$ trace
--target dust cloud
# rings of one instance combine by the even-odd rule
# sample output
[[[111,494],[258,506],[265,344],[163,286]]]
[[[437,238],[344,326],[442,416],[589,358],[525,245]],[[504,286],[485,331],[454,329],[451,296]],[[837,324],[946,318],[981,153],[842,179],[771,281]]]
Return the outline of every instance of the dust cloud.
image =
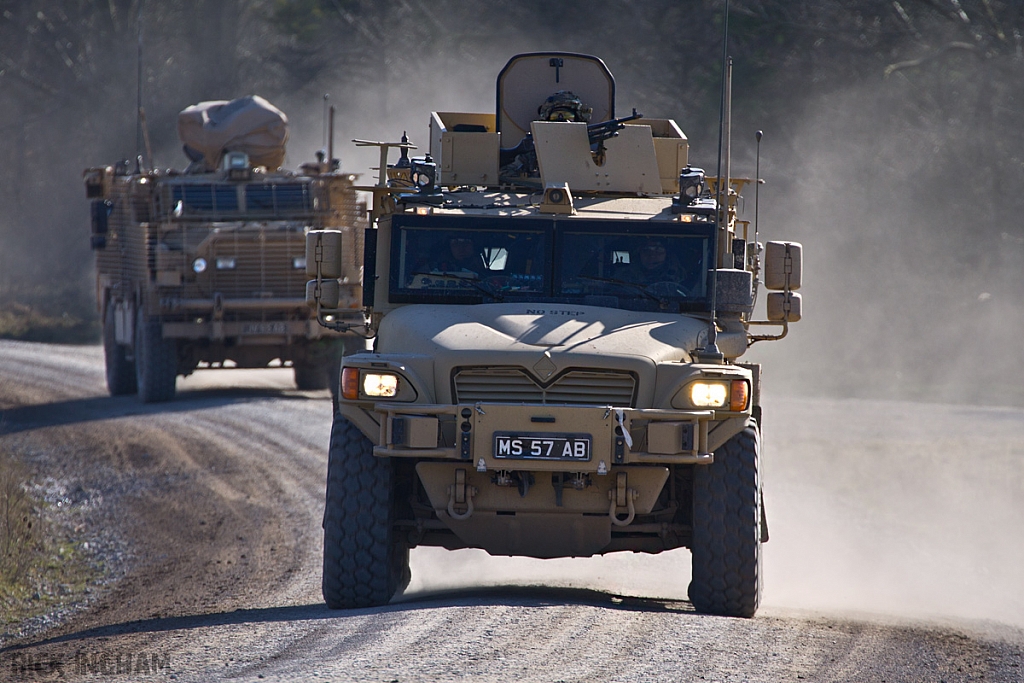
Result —
[[[768,598],[770,604],[922,616],[945,615],[993,620],[1024,626],[1024,585],[1019,578],[1024,555],[1024,439],[1024,410],[852,399],[839,401],[781,398],[774,402],[775,414],[766,425],[766,500],[773,537],[766,547]]]
[[[1024,624],[1024,590],[1019,571],[1024,554],[1024,411],[983,406],[1022,405],[1024,307],[1019,298],[1024,278],[1024,250],[1012,201],[994,192],[1012,171],[994,141],[1014,139],[1011,129],[964,130],[975,104],[968,100],[947,102],[945,111],[917,117],[913,127],[898,118],[908,107],[903,83],[879,80],[805,103],[788,140],[791,149],[769,164],[769,174],[783,177],[774,196],[769,183],[762,195],[762,234],[766,239],[795,238],[805,244],[805,317],[781,343],[755,345],[749,357],[765,364],[766,499],[774,534],[766,549],[768,604],[914,615],[951,615]],[[965,164],[942,165],[954,152]]]
[[[1024,326],[1024,306],[1020,300],[1024,276],[1024,240],[1010,199],[993,194],[1004,159],[989,142],[1001,133],[984,131],[947,142],[943,136],[957,134],[946,121],[920,120],[912,126],[881,113],[909,107],[897,85],[879,78],[875,84],[865,84],[803,103],[794,120],[781,132],[786,149],[767,151],[762,174],[768,181],[761,192],[761,238],[801,240],[805,245],[804,318],[782,343],[755,345],[750,357],[765,363],[769,385],[793,394],[874,397],[992,405],[1024,405],[1024,351],[1019,342]],[[953,155],[975,162],[961,166],[941,164]]]

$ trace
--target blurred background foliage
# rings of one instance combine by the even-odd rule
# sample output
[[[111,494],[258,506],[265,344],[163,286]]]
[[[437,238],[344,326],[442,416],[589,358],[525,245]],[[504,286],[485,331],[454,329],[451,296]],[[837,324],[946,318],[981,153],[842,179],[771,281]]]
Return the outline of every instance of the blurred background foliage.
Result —
[[[1016,0],[733,0],[731,6],[729,54],[734,58],[734,169],[753,174],[755,130],[763,129],[761,238],[802,240],[807,251],[805,318],[784,343],[754,346],[753,358],[772,361],[770,379],[781,390],[1024,404],[1022,273],[1024,269],[1024,128],[1019,123],[1024,97],[1024,4]],[[450,0],[0,0],[0,311],[18,304],[79,331],[72,339],[95,339],[95,310],[82,168],[134,157],[140,148],[136,116],[139,39],[142,35],[142,99],[157,167],[184,166],[174,124],[179,110],[198,101],[262,94],[289,114],[293,130],[286,165],[296,167],[324,145],[325,92],[338,110],[336,153],[345,169],[366,174],[373,162],[340,143],[353,137],[393,139],[406,130],[423,147],[429,110],[493,111],[495,76],[511,55],[536,49],[596,53],[616,76],[619,109],[675,118],[691,140],[691,162],[713,170],[717,145],[723,0],[456,1]]]

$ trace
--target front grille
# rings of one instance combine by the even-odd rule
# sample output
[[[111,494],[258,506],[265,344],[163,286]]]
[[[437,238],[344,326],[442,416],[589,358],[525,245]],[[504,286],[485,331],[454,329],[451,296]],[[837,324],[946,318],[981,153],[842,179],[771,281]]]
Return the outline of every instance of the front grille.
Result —
[[[494,402],[505,403],[573,404],[592,405],[635,406],[636,378],[632,373],[617,371],[570,369],[557,376],[547,383],[542,383],[520,368],[498,367],[456,369],[453,378],[456,403]]]
[[[304,298],[306,279],[305,268],[295,268],[295,259],[305,257],[305,238],[302,229],[262,229],[258,230],[234,230],[219,232],[212,235],[203,254],[209,263],[205,276],[198,278],[203,297],[210,297],[217,292],[226,298]],[[230,269],[217,269],[217,257],[234,259],[235,267]]]

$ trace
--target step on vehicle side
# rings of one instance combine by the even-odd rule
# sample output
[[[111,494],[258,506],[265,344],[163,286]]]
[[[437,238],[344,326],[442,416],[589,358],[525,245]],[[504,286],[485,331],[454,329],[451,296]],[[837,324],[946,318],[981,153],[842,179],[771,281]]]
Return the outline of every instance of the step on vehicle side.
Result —
[[[110,395],[136,394],[143,403],[172,400],[178,375],[187,376],[197,368],[265,367],[275,361],[292,366],[296,385],[300,390],[336,389],[342,353],[365,349],[365,339],[319,326],[306,302],[305,232],[329,228],[343,236],[349,256],[333,280],[338,296],[334,319],[362,321],[362,247],[366,210],[354,188],[356,176],[340,172],[329,154],[295,172],[281,170],[287,133],[287,117],[260,97],[249,97],[229,102],[207,102],[187,108],[179,116],[179,133],[191,162],[184,171],[147,169],[127,163],[87,169],[83,175],[92,213],[92,246],[96,253],[98,306],[103,328],[107,383]]]
[[[357,142],[380,146],[383,173],[373,192],[373,224],[366,237],[365,333],[374,338],[373,350],[343,359],[340,405],[332,428],[324,525],[323,596],[331,609],[384,605],[409,582],[409,547],[481,548],[494,555],[581,557],[618,551],[656,553],[686,546],[692,552],[691,602],[700,612],[743,617],[755,615],[761,595],[761,544],[768,539],[761,478],[760,365],[739,361],[753,341],[782,338],[800,315],[801,245],[790,242],[757,243],[756,230],[736,216],[738,193],[752,181],[730,177],[728,162],[721,183],[688,164],[688,142],[674,121],[632,114],[617,118],[614,80],[601,59],[570,53],[534,53],[514,56],[498,75],[496,113],[431,113],[429,156],[408,159],[409,143]],[[306,238],[311,296],[323,324],[340,330],[332,297],[319,295],[345,253],[337,233],[312,230]],[[754,320],[755,295],[767,288],[767,320]],[[393,167],[385,163],[391,146],[402,150]]]

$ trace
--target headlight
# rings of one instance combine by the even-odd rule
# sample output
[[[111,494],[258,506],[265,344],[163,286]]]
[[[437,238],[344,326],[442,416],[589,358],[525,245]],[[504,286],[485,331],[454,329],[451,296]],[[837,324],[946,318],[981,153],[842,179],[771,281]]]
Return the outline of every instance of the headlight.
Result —
[[[697,408],[721,408],[736,412],[741,412],[747,408],[749,397],[749,383],[745,380],[733,380],[729,381],[698,381],[691,383],[685,391],[689,398],[690,403]]]
[[[216,267],[218,270],[229,269],[235,269],[237,263],[236,258],[232,257],[218,257],[216,260]]]
[[[204,258],[200,257],[195,259],[192,263],[192,268],[194,272],[198,274],[202,273],[206,270],[207,266],[207,262]]]
[[[396,396],[398,392],[398,385],[399,379],[396,375],[388,373],[367,373],[363,375],[362,387],[364,395],[371,397],[376,397],[391,398]]]
[[[304,257],[294,257],[292,261],[293,265],[293,268],[298,269],[304,270],[306,268],[307,262],[306,258]]]
[[[729,387],[727,382],[705,382],[701,381],[692,383],[689,388],[690,400],[695,407],[702,408],[720,408],[725,406],[729,397]]]
[[[416,399],[417,393],[412,383],[397,373],[374,369],[353,367],[343,367],[341,375],[341,395],[345,400],[354,401],[373,399],[392,399],[398,401],[412,401]]]

